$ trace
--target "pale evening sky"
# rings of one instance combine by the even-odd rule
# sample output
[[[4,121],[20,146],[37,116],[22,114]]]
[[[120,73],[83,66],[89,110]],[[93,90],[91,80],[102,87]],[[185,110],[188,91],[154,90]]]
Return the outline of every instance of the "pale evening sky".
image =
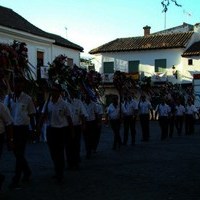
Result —
[[[147,25],[151,26],[151,33],[156,32],[164,29],[165,25],[165,19],[161,2],[163,0],[47,0],[43,1],[39,0],[0,0],[0,5],[11,9],[42,30],[59,35],[83,47],[86,54],[92,49],[117,38],[141,36],[143,35],[143,27]],[[199,0],[177,0],[177,3],[182,5],[182,7],[178,7],[170,0],[170,4],[166,13],[166,28],[182,25],[185,22],[193,25],[200,22]]]

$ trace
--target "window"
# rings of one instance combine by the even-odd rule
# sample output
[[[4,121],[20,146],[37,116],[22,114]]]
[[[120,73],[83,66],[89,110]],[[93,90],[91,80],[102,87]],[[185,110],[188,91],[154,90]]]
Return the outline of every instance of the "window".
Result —
[[[114,62],[104,62],[103,65],[103,69],[104,73],[114,73]]]
[[[136,61],[129,61],[128,64],[128,72],[130,73],[135,72],[139,72],[139,67],[140,61],[138,60],[134,60]]]
[[[193,59],[188,59],[188,65],[193,65]]]
[[[167,60],[165,59],[156,59],[155,62],[155,72],[165,72],[166,67],[167,65]]]
[[[41,66],[45,65],[44,64],[44,52],[38,51],[37,52],[37,80],[41,79],[41,68],[40,70]]]

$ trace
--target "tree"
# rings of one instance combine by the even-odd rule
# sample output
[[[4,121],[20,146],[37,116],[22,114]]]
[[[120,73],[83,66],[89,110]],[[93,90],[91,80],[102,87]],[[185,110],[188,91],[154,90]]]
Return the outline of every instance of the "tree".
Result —
[[[179,4],[178,4],[176,0],[162,0],[161,3],[163,7],[163,11],[161,11],[166,13],[168,11],[168,7],[170,4],[170,2],[173,2],[176,6],[181,7],[183,6]]]

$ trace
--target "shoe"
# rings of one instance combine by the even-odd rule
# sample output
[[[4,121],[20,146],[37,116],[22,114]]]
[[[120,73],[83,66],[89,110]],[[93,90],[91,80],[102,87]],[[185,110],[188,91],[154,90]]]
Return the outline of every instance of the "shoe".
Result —
[[[1,190],[3,182],[5,181],[5,176],[4,175],[0,175],[0,190]]]

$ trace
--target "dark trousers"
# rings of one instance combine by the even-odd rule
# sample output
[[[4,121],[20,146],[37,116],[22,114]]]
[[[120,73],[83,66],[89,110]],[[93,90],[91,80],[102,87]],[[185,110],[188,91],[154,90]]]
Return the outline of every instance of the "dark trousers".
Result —
[[[94,120],[92,121],[86,121],[86,127],[83,133],[85,145],[86,151],[86,156],[89,157],[91,156],[91,153],[94,147],[95,143],[95,139],[96,125],[96,121]]]
[[[64,135],[65,135],[67,131],[67,127],[59,128],[48,127],[47,130],[47,142],[52,160],[53,161],[56,178],[59,180],[63,178],[64,176],[65,159],[64,156]]]
[[[186,135],[190,135],[194,133],[194,118],[192,114],[186,114],[185,117],[185,133]]]
[[[4,139],[4,135],[6,134],[0,134],[0,160],[2,155],[3,149]],[[1,172],[0,174],[0,178],[2,176]]]
[[[140,114],[140,121],[142,132],[142,140],[145,141],[149,141],[150,132],[149,131],[149,114]]]
[[[169,122],[169,137],[172,137],[174,132],[174,127],[175,121],[174,123],[175,119],[175,117],[173,114],[171,117],[170,115]]]
[[[131,143],[134,144],[135,142],[136,129],[135,128],[136,118],[132,116],[125,116],[124,119],[124,133],[123,144],[125,144],[126,145],[128,141],[128,137],[129,131],[130,129],[131,137]]]
[[[114,120],[110,120],[110,124],[114,135],[113,150],[114,149],[118,148],[116,147],[120,148],[122,141],[121,142],[120,129],[120,120],[118,119]]]
[[[159,119],[159,123],[161,131],[161,140],[163,140],[167,138],[168,136],[168,125],[169,121],[167,116],[160,116]]]
[[[81,142],[81,136],[82,130],[81,125],[77,125],[73,126],[73,132],[70,133],[72,134],[65,134],[65,150],[67,158],[67,162],[68,166],[70,169],[77,168],[79,165],[80,160]]]
[[[13,178],[13,182],[16,183],[18,183],[19,182],[22,175],[23,172],[24,177],[29,177],[31,174],[31,170],[25,157],[25,153],[27,141],[29,136],[28,137],[29,131],[29,127],[27,126],[14,126],[14,127],[13,139],[14,147],[13,151],[16,159],[15,174]]]
[[[101,124],[96,121],[95,123],[96,123],[95,127],[96,126],[94,134],[94,141],[92,149],[93,149],[95,153],[96,151],[100,141],[101,131],[102,127]]]
[[[178,135],[181,135],[182,133],[183,123],[184,117],[182,116],[175,116],[175,125]]]

